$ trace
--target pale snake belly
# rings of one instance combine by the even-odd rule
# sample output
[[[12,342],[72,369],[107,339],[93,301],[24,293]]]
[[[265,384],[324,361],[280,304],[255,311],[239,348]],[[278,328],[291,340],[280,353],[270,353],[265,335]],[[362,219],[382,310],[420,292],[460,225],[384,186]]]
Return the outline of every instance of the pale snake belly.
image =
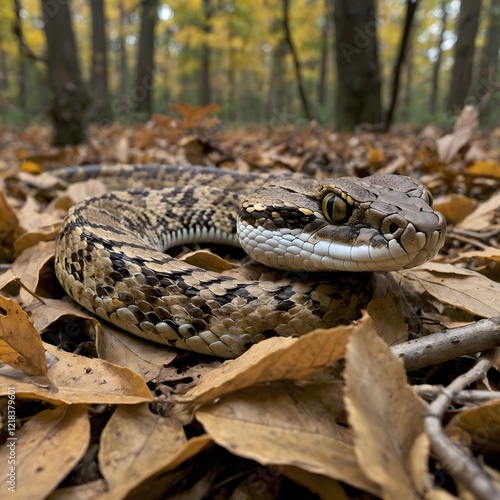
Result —
[[[354,321],[366,303],[368,293],[360,288],[360,278],[351,272],[387,271],[414,267],[433,257],[444,244],[446,225],[443,216],[432,209],[432,196],[420,182],[404,176],[382,175],[361,179],[344,177],[325,181],[268,174],[243,174],[219,169],[150,165],[132,166],[95,166],[58,170],[54,175],[71,182],[99,177],[114,188],[122,186],[167,186],[160,189],[137,189],[88,198],[71,208],[64,221],[56,245],[55,272],[65,291],[82,306],[104,319],[131,333],[156,342],[224,358],[236,358],[255,343],[272,336],[300,336],[316,328],[325,328]],[[266,265],[285,271],[279,279],[271,281],[247,281],[198,268],[163,253],[169,248],[191,242],[206,242],[242,246],[252,258]],[[369,288],[369,276],[362,281]]]

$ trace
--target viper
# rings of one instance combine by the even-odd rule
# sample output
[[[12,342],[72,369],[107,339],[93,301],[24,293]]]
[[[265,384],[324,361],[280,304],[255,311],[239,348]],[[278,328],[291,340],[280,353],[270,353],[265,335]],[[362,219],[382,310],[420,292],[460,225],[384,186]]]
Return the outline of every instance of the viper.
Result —
[[[421,264],[435,255],[444,244],[446,225],[443,215],[433,209],[431,192],[420,182],[405,176],[377,175],[364,178],[342,177],[321,181],[296,175],[287,176],[265,173],[242,173],[213,168],[154,165],[98,166],[60,169],[53,174],[69,183],[92,178],[102,179],[113,190],[101,196],[87,198],[71,208],[63,222],[56,244],[55,273],[65,291],[82,306],[102,318],[131,333],[156,342],[223,358],[236,358],[255,343],[272,336],[300,336],[314,329],[347,323],[356,318],[368,299],[369,272],[407,269]],[[173,247],[195,242],[208,242],[242,247],[253,260],[282,271],[278,279],[253,281],[205,270],[175,258],[165,252]]]

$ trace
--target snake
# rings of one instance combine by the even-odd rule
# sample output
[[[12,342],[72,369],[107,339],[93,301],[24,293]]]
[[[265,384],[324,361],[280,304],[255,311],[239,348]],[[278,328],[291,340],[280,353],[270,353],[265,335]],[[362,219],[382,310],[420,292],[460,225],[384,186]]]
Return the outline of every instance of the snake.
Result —
[[[55,273],[66,293],[87,310],[126,331],[157,343],[226,359],[238,357],[256,343],[274,336],[299,337],[315,329],[347,324],[358,318],[371,293],[370,277],[372,272],[407,269],[420,265],[435,255],[444,244],[446,225],[443,215],[433,209],[431,192],[419,181],[405,176],[382,174],[362,178],[340,177],[321,181],[297,174],[244,173],[213,167],[150,164],[146,165],[95,165],[60,169],[53,172],[60,180],[70,183],[91,179],[101,179],[111,190],[102,195],[87,198],[71,207],[63,221],[56,242]],[[210,243],[242,247],[249,257],[267,268],[277,269],[277,276],[253,280],[203,269],[173,257],[171,249],[190,243]]]

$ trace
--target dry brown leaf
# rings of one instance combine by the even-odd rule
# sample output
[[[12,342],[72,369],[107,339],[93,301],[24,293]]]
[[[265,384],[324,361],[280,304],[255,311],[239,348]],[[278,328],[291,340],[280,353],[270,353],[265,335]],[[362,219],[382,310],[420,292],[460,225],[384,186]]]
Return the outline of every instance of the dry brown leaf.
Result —
[[[444,136],[436,141],[438,154],[441,161],[445,163],[449,163],[460,149],[467,144],[468,144],[472,136],[473,132],[477,126],[479,113],[477,107],[471,105],[467,105],[463,109],[455,125],[453,133]]]
[[[62,481],[78,462],[85,452],[90,441],[90,427],[86,407],[81,404],[71,406],[63,406],[54,410],[45,410],[32,417],[15,434],[16,441],[6,441],[14,444],[15,458],[15,497],[23,499],[38,499],[45,498]],[[0,451],[0,462],[7,467],[10,448],[4,444]],[[5,470],[0,479],[0,489],[4,492],[9,492],[9,477]]]
[[[146,382],[156,379],[164,365],[171,363],[177,357],[177,352],[172,349],[134,336],[121,331],[111,326],[102,324],[99,332],[96,338],[96,347],[99,358],[106,360],[117,365],[127,367],[142,376]]]
[[[428,262],[418,268],[397,272],[405,278],[418,282],[428,293],[442,302],[467,311],[473,314],[483,317],[491,317],[500,314],[500,284],[489,279],[476,272],[448,264],[442,264],[434,262]]]
[[[28,374],[38,376],[47,376],[47,366],[45,356],[45,351],[38,331],[36,330],[28,316],[22,309],[17,302],[6,298],[0,295],[0,359],[9,365]]]
[[[472,176],[479,177],[487,177],[495,179],[500,179],[500,166],[497,162],[487,160],[483,160],[475,163],[466,170],[467,174]]]
[[[389,287],[385,297],[374,297],[369,303],[366,310],[372,319],[374,329],[381,338],[389,345],[394,345],[408,340],[408,325],[405,321],[400,309],[399,303],[392,290]]]
[[[103,360],[88,358],[65,352],[49,344],[44,344],[45,349],[51,356],[48,369],[48,375],[55,388],[42,387],[36,380],[9,366],[0,367],[0,396],[7,395],[10,387],[15,387],[18,398],[37,399],[55,404],[133,404],[152,401],[151,394],[142,377],[127,368],[120,367]]]
[[[169,465],[186,443],[186,437],[182,426],[178,421],[162,417],[151,412],[147,404],[141,404],[128,407],[122,406],[118,407],[102,432],[98,457],[101,472],[108,486],[108,491],[104,498],[116,499],[125,498],[130,491],[145,480]]]
[[[220,273],[239,267],[233,264],[212,252],[205,250],[199,250],[183,255],[181,259],[180,259],[194,266],[202,268],[206,270]]]
[[[496,217],[496,213],[500,206],[500,192],[491,197],[490,199],[485,202],[480,204],[476,209],[461,222],[456,227],[463,230],[468,230],[476,232],[486,231],[488,232],[500,227],[500,224],[493,224]]]
[[[215,103],[205,106],[192,106],[184,102],[177,104],[174,103],[170,104],[171,109],[180,114],[182,118],[179,122],[179,126],[185,128],[192,128],[202,126],[204,125],[204,120],[208,118],[210,114],[217,112],[219,110],[219,106]]]
[[[280,337],[274,337],[258,343],[237,359],[225,362],[220,366],[205,374],[197,385],[183,396],[178,399],[183,402],[195,401],[199,403],[208,402],[221,396],[258,383],[284,379],[302,379],[310,375],[322,367],[340,359],[344,356],[347,342],[352,331],[357,330],[363,331],[367,322],[366,316],[354,324],[347,326],[341,326],[329,329],[319,329],[309,333],[297,339]]]
[[[446,220],[450,224],[456,225],[461,222],[474,211],[477,205],[477,201],[467,196],[460,194],[450,194],[450,195],[437,198],[433,205],[434,209],[442,213]]]
[[[426,465],[428,460],[429,446],[428,440],[424,436],[424,419],[426,412],[425,405],[408,384],[405,370],[401,361],[392,355],[386,343],[373,332],[368,330],[364,332],[353,331],[347,348],[345,377],[346,381],[346,391],[345,402],[348,413],[348,420],[353,430],[356,455],[360,466],[368,478],[380,486],[383,492],[382,497],[387,499],[406,498],[421,498],[428,482]]]
[[[5,193],[0,189],[0,236],[2,240],[9,234],[17,230],[19,226],[18,219],[14,211],[8,202]]]
[[[44,298],[45,304],[38,302],[29,308],[30,317],[35,327],[41,332],[50,325],[59,319],[64,316],[71,316],[91,321],[96,330],[100,324],[96,318],[74,302],[62,300]],[[79,326],[75,323],[68,323],[65,328],[65,334],[70,337],[80,332]]]
[[[465,431],[470,435],[470,439],[481,448],[482,454],[486,456],[497,456],[500,452],[500,401],[494,400],[472,408],[467,408],[463,409],[450,420],[446,427],[446,432],[451,436],[461,433]]]
[[[254,460],[264,465],[287,465],[342,481],[377,495],[381,492],[361,471],[357,463],[352,442],[352,435],[349,429],[336,423],[335,419],[342,410],[342,397],[343,389],[341,384],[307,384],[300,386],[276,382],[268,386],[251,388],[233,395],[227,396],[215,404],[201,407],[196,413],[196,417],[215,442],[234,454]]]
[[[472,258],[476,258],[495,261],[500,263],[500,248],[487,247],[480,250],[474,250],[461,253],[457,255],[454,259],[450,259],[449,262],[452,263],[458,262],[467,259]]]
[[[47,242],[42,241],[31,247],[25,250],[18,256],[10,269],[0,276],[0,290],[8,284],[15,280],[19,279],[27,289],[21,287],[20,292],[20,298],[23,304],[27,306],[31,304],[35,297],[27,291],[35,292],[38,284],[40,271],[47,262],[54,256],[55,244],[53,241]]]

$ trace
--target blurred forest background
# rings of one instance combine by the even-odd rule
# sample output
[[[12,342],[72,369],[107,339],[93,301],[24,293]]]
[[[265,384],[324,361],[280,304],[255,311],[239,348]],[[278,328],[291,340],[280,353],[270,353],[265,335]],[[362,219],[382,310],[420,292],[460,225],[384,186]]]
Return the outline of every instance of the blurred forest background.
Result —
[[[144,120],[155,114],[172,114],[171,104],[185,102],[193,106],[209,106],[225,124],[301,125],[313,120],[346,132],[364,126],[386,131],[394,123],[422,124],[430,121],[450,125],[465,103],[474,103],[481,108],[481,124],[488,127],[498,124],[500,30],[500,0],[271,0],[131,0],[3,0],[0,5],[0,124],[46,123],[50,119],[55,131],[55,145],[76,144],[84,139],[87,125]]]

